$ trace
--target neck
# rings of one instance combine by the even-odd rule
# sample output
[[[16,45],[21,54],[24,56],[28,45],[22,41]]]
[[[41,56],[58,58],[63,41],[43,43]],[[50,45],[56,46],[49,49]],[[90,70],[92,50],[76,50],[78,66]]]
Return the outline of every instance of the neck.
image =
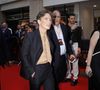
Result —
[[[55,24],[56,27],[59,27],[60,24]]]
[[[41,33],[45,34],[47,30],[47,29],[40,27],[39,28],[40,33]]]
[[[74,24],[75,23],[68,23],[68,24],[71,28]]]

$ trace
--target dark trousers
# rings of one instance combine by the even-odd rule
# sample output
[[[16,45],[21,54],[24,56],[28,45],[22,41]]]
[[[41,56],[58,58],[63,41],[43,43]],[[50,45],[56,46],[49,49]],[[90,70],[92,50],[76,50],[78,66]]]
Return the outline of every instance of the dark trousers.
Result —
[[[100,90],[100,85],[98,81],[98,79],[96,79],[96,78],[92,76],[93,77],[89,78],[89,83],[88,90]]]
[[[33,77],[30,81],[30,90],[40,90],[42,84],[44,86],[44,90],[55,90],[54,78],[53,77],[51,65],[48,63],[45,64],[37,65],[35,69],[35,74],[34,79]]]
[[[88,85],[89,83],[88,90],[94,90],[93,78],[92,77],[88,79]]]
[[[56,88],[56,90],[59,90],[59,83],[63,81],[66,75],[67,69],[66,59],[66,55],[63,55],[59,57],[59,60],[55,60],[55,62],[53,64],[53,72],[55,80]]]
[[[64,55],[60,56],[59,60],[56,60],[53,65],[53,69],[54,75],[56,79],[57,82],[59,82],[63,81],[66,75],[67,67],[66,61],[66,57],[67,56]]]

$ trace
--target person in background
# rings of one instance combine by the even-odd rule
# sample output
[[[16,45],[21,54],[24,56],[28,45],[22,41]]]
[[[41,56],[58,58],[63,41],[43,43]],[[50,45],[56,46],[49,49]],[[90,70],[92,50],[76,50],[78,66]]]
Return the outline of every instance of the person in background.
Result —
[[[67,26],[69,29],[70,44],[72,45],[72,49],[74,53],[75,57],[76,58],[72,61],[68,60],[67,62],[68,70],[67,72],[65,81],[71,81],[71,85],[75,86],[76,84],[77,86],[78,81],[78,77],[79,71],[78,67],[79,55],[81,52],[81,43],[82,29],[81,27],[77,25],[75,17],[75,14],[70,14],[68,18],[68,22]],[[72,81],[71,79],[72,77]]]
[[[51,33],[50,38],[53,42],[54,46],[54,49],[55,47],[53,54],[53,64],[52,62],[54,76],[55,78],[56,86],[56,90],[59,90],[59,83],[63,81],[65,77],[67,69],[66,62],[68,53],[70,56],[70,60],[73,60],[74,56],[72,51],[71,46],[69,42],[68,32],[66,26],[63,24],[62,24],[60,20],[61,20],[61,15],[59,11],[58,10],[54,10],[53,13],[53,25],[51,26],[50,35]]]
[[[5,22],[4,21],[1,25],[0,30],[0,34],[1,32],[0,36],[2,41],[1,45],[2,43],[2,64],[4,67],[5,64],[9,64],[9,62],[11,59],[11,40],[12,34],[8,27],[7,23]]]
[[[9,30],[12,35],[13,33],[13,32],[11,28],[9,28],[7,23],[6,22],[2,22],[1,26],[3,29],[4,30],[8,29]]]
[[[51,54],[53,51],[53,45],[51,41],[48,36],[49,30],[51,26],[52,20],[50,12],[46,10],[42,10],[42,12],[41,10],[37,16],[37,19],[39,26],[40,27],[32,32],[28,32],[25,36],[25,39],[24,37],[21,53],[22,51],[22,59],[21,76],[23,76],[26,80],[27,78],[30,82],[30,90],[40,90],[41,85],[45,86],[44,87],[44,90],[55,90],[55,86],[54,81],[52,70],[51,64],[52,60],[52,54]]]
[[[38,29],[38,25],[37,20],[33,20],[33,23],[34,29]]]
[[[16,47],[16,51],[17,59],[19,60],[16,60],[20,62],[20,58],[21,60],[20,55],[20,49],[22,45],[23,41],[24,38],[27,32],[31,32],[32,30],[29,24],[26,24],[22,26],[19,24],[17,25],[17,29],[15,33],[16,39],[15,39],[17,43]],[[19,63],[18,62],[18,64],[19,64]]]
[[[100,22],[98,22],[98,26],[97,26],[96,30],[93,31],[91,36],[90,41],[89,49],[86,61],[87,65],[86,66],[86,70],[85,71],[87,75],[89,78],[89,86],[88,90],[100,90]]]
[[[31,24],[23,24],[25,25],[21,26],[20,39],[19,37],[20,43],[20,47],[22,44],[23,40],[25,36],[28,32],[32,32],[33,30],[33,28],[29,25]]]
[[[17,25],[17,29],[15,33],[15,34],[19,40],[21,38],[21,34],[23,31],[23,30],[20,24]]]
[[[3,53],[4,55],[3,50],[3,45],[2,40],[3,42],[2,38],[3,40],[2,36],[2,32],[0,28],[0,66],[3,66],[4,67],[5,62],[3,61],[5,61],[4,57]]]
[[[37,20],[33,20],[33,21],[29,23],[30,27],[34,29],[32,30],[38,29],[38,24]]]

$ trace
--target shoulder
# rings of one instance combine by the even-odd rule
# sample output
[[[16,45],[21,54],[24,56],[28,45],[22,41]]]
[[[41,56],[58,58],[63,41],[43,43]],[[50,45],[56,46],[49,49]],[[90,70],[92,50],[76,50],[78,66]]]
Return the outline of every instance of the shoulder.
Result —
[[[33,31],[31,32],[27,32],[25,36],[26,39],[33,40],[31,39],[35,36]]]
[[[98,30],[93,30],[91,36],[92,37],[94,35],[99,35],[100,31]]]
[[[63,30],[67,29],[66,25],[62,24],[60,24],[62,30],[65,29]]]
[[[91,39],[94,43],[94,41],[99,39],[100,35],[100,33],[97,29],[96,31],[94,31],[92,35],[90,41]]]
[[[33,30],[29,32],[26,33],[31,36],[34,34],[38,33],[40,31],[38,30]]]
[[[51,24],[50,31],[54,30],[54,26],[52,25]]]
[[[81,26],[77,26],[75,30],[79,32],[81,32],[82,31],[82,27]]]
[[[60,24],[61,26],[62,27],[66,28],[68,27],[64,24]]]
[[[100,32],[97,30],[95,31],[94,31],[93,35],[98,36],[99,36]]]
[[[70,32],[70,28],[63,24],[61,24],[61,28],[63,32],[68,33]]]

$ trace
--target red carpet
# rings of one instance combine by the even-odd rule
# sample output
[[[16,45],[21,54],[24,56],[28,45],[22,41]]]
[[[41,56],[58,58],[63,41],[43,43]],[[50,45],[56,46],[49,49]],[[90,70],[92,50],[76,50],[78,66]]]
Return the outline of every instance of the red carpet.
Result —
[[[16,65],[12,65],[8,67],[2,68],[1,66],[0,69],[0,90],[29,90],[29,85],[27,80],[25,80],[21,77],[20,77],[19,73],[20,71],[20,67]],[[60,90],[88,90],[88,82],[86,77],[81,77],[83,76],[79,77],[79,81],[78,85],[73,87],[74,86],[69,85],[71,84],[67,82],[66,84],[66,82],[62,83],[61,83],[59,87],[60,87]]]

